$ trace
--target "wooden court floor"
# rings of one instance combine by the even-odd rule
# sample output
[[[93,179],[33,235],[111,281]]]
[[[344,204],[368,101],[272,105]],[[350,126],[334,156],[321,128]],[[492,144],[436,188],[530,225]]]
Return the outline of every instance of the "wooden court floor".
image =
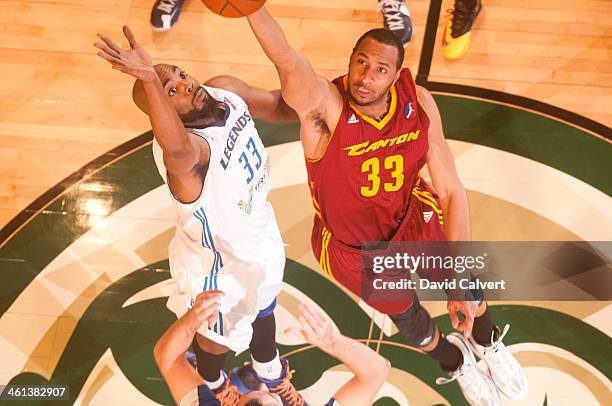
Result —
[[[167,271],[166,246],[172,232],[172,212],[151,164],[149,121],[131,102],[131,80],[97,58],[92,44],[98,31],[120,39],[122,24],[128,24],[156,61],[178,64],[201,80],[220,74],[231,74],[265,89],[279,86],[275,71],[262,52],[244,20],[229,20],[211,14],[198,0],[187,0],[183,17],[170,33],[152,33],[148,22],[152,0],[5,0],[0,18],[0,62],[2,90],[0,118],[0,385],[15,379],[69,381],[77,392],[72,400],[79,404],[166,404],[168,400],[147,351],[138,351],[143,342],[149,345],[173,319],[164,311],[162,298],[169,288]],[[610,147],[612,115],[612,2],[607,0],[483,0],[483,10],[475,25],[471,51],[458,62],[443,59],[439,44],[443,18],[452,1],[407,1],[416,30],[407,50],[405,65],[436,95],[451,148],[469,196],[475,238],[486,240],[612,240],[612,151]],[[295,126],[273,127],[260,122],[260,131],[273,159],[273,202],[288,250],[287,289],[281,294],[280,324],[291,324],[298,300],[313,300],[334,315],[342,329],[398,361],[378,405],[461,404],[457,390],[434,388],[434,371],[419,354],[402,346],[389,324],[364,310],[354,298],[322,277],[308,245],[311,212]],[[532,391],[523,405],[611,404],[612,308],[607,300],[583,302],[496,303],[494,315],[513,322],[511,344],[528,370]],[[268,0],[268,10],[278,19],[290,42],[308,57],[317,71],[330,79],[345,72],[351,50],[360,33],[383,23],[374,0]],[[313,399],[323,399],[347,372],[327,361],[307,368],[311,353],[286,336],[277,338],[298,371],[297,383]],[[80,338],[102,336],[91,349],[79,346]],[[444,325],[444,306],[430,304],[430,310]],[[107,334],[110,310],[119,315],[110,323],[116,334]],[[163,312],[159,321],[146,317],[150,311]],[[134,329],[141,318],[146,328]],[[345,321],[357,314],[354,325]],[[109,302],[107,292],[118,294]]]
[[[186,0],[186,12],[174,30],[164,34],[153,34],[148,23],[151,0],[4,0],[1,18],[0,57],[2,98],[0,106],[0,225],[5,225],[38,196],[94,158],[148,129],[148,121],[132,104],[129,95],[131,80],[108,67],[95,57],[95,33],[103,31],[119,39],[122,24],[129,24],[156,61],[180,64],[202,80],[220,73],[234,74],[252,84],[269,88],[278,86],[276,75],[250,33],[246,21],[223,19],[213,15],[197,0]],[[485,0],[483,11],[474,29],[474,40],[471,51],[460,61],[446,62],[440,54],[438,35],[431,65],[430,80],[471,85],[512,93],[548,103],[579,114],[608,126],[612,125],[612,2],[605,0]],[[344,73],[349,53],[357,37],[366,30],[382,23],[375,0],[269,0],[269,9],[282,25],[291,43],[307,55],[317,70],[329,78]],[[407,49],[406,66],[417,72],[430,1],[408,0],[415,27],[414,38]],[[442,15],[452,2],[444,1]]]

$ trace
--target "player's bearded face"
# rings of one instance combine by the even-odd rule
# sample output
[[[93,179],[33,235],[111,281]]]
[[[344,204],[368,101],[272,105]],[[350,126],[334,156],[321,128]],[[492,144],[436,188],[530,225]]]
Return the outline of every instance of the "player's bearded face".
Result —
[[[155,69],[164,89],[184,125],[193,128],[204,127],[217,119],[222,105],[218,102],[200,85],[198,80],[177,66],[166,64],[157,64]]]
[[[200,86],[194,93],[193,97],[190,102],[188,108],[183,111],[179,111],[179,116],[184,125],[190,127],[196,127],[200,124],[210,120],[218,106],[218,102],[207,93],[204,88]]]

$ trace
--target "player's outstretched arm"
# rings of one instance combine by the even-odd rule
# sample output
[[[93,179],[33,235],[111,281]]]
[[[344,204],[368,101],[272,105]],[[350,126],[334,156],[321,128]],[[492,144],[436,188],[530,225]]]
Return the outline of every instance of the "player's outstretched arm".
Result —
[[[227,75],[222,75],[211,78],[204,84],[212,87],[221,88],[230,91],[238,95],[247,103],[250,113],[257,119],[261,119],[270,122],[289,122],[298,121],[297,113],[284,101],[280,90],[276,90],[270,91],[251,86],[236,77]]]
[[[184,315],[171,325],[158,341],[154,349],[154,357],[159,369],[167,384],[175,401],[178,405],[182,398],[193,388],[205,383],[203,379],[197,372],[185,359],[185,353],[189,347],[198,329],[203,325],[214,325],[218,311],[219,301],[222,295],[221,291],[206,291],[197,296],[194,306]]]
[[[123,32],[129,44],[129,49],[122,49],[109,37],[104,34],[97,34],[104,43],[95,43],[94,46],[99,49],[98,55],[110,63],[112,68],[132,76],[138,80],[136,87],[142,89],[146,97],[146,112],[150,119],[154,135],[164,152],[164,160],[168,172],[176,178],[192,177],[193,168],[200,162],[201,148],[194,138],[189,136],[175,109],[171,104],[154,69],[153,61],[144,48],[138,43],[129,27],[123,26]],[[194,188],[199,195],[202,185]],[[195,180],[201,182],[201,178]]]
[[[430,118],[429,137],[429,149],[427,157],[427,163],[434,189],[438,195],[445,217],[445,233],[448,241],[471,241],[471,233],[467,195],[458,175],[452,154],[444,136],[441,118],[439,110],[431,93],[423,87],[417,86],[417,91],[420,99]]]
[[[312,159],[320,158],[324,153],[331,136],[330,128],[336,123],[341,113],[342,105],[342,99],[337,89],[328,80],[317,74],[305,56],[290,46],[281,28],[263,6],[259,10],[247,17],[250,25],[263,50],[276,67],[280,79],[282,96],[285,101],[298,115],[301,123],[300,136],[306,157]]]
[[[301,116],[322,105],[329,91],[329,82],[321,76],[317,75],[310,63],[305,56],[290,46],[281,28],[264,7],[247,17],[250,25],[263,50],[276,67],[280,77],[282,94],[287,103]]]
[[[390,365],[389,361],[365,345],[343,335],[339,332],[331,320],[327,318],[310,306],[302,303],[300,307],[301,314],[299,318],[300,328],[294,327],[288,329],[287,331],[302,337],[311,343],[343,363],[354,373],[354,377],[345,384],[335,393],[334,398],[340,405],[365,406],[370,406],[373,402],[378,391],[386,379],[390,370]]]
[[[439,110],[431,93],[422,87],[416,86],[419,98],[430,117],[429,138],[429,149],[427,157],[427,163],[434,188],[438,194],[445,218],[445,233],[448,241],[471,241],[471,231],[467,195],[458,175],[452,154],[444,136],[441,118]],[[462,299],[455,300],[450,297],[447,306],[453,327],[470,336],[478,305],[475,301]],[[463,321],[458,317],[458,313],[464,314]]]

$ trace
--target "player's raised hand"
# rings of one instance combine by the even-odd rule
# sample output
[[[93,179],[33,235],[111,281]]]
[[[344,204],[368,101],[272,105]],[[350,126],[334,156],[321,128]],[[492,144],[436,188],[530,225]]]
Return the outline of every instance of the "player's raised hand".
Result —
[[[300,309],[301,314],[299,318],[300,328],[296,327],[291,327],[285,330],[285,333],[291,333],[306,340],[311,344],[320,348],[326,350],[332,347],[336,339],[340,334],[340,332],[331,320],[325,317],[319,312],[315,310],[312,306],[302,303]]]
[[[157,79],[152,59],[146,51],[136,40],[131,30],[127,26],[123,26],[123,32],[130,46],[127,50],[121,48],[108,36],[102,33],[96,34],[104,43],[97,42],[93,45],[101,51],[96,54],[111,64],[113,68],[130,75],[145,82]]]
[[[222,291],[218,290],[210,290],[200,293],[196,298],[194,304],[190,310],[185,315],[188,323],[196,330],[204,325],[206,327],[214,325],[217,319],[221,299],[224,295]]]

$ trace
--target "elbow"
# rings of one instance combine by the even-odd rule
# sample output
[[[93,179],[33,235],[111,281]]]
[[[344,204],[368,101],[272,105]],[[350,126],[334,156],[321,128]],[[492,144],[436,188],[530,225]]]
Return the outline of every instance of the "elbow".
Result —
[[[376,382],[380,386],[386,381],[390,373],[391,367],[389,360],[379,355],[375,363],[368,369],[369,373],[366,379],[371,382]]]
[[[391,371],[391,364],[388,359],[384,358],[385,357],[381,357],[377,364],[376,368],[372,368],[375,375],[371,378],[378,384],[379,387],[383,385],[387,380]]]
[[[380,364],[379,369],[378,378],[381,385],[386,381],[390,373],[391,369],[391,364],[389,360],[381,356],[382,360],[381,365]]]
[[[167,369],[167,366],[165,361],[164,360],[164,356],[163,345],[161,344],[161,340],[156,343],[156,344],[153,351],[154,358],[159,370],[162,374],[163,375]]]
[[[169,148],[167,151],[167,156],[171,159],[177,161],[182,161],[189,157],[191,155],[193,155],[193,149],[191,145],[187,144],[176,148]]]

